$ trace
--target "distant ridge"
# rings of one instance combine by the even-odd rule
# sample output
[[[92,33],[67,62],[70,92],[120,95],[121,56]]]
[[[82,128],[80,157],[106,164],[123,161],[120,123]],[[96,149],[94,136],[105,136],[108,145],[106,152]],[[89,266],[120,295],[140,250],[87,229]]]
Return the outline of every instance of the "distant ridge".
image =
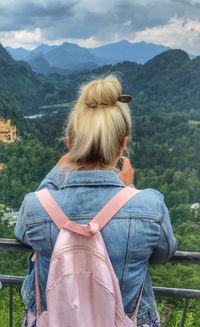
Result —
[[[6,49],[10,55],[11,55],[14,60],[26,60],[26,59],[31,52],[30,50],[25,49],[21,47],[18,48],[6,47]]]
[[[15,60],[23,60],[28,61],[34,71],[47,74],[57,69],[55,68],[66,70],[94,69],[95,67],[99,67],[108,64],[114,64],[125,61],[130,61],[143,64],[157,55],[169,49],[169,48],[162,45],[149,44],[144,42],[133,43],[123,40],[118,42],[94,48],[86,48],[78,46],[78,45],[66,42],[60,45],[50,46],[46,44],[42,44],[31,51],[21,48],[14,49],[9,47],[6,48]],[[42,59],[45,64],[45,68],[37,63],[42,63]]]
[[[108,64],[114,64],[126,61],[134,62],[140,64],[144,64],[156,56],[166,51],[170,50],[170,48],[163,45],[159,45],[143,42],[137,42],[133,43],[126,40],[117,42],[94,48],[87,48],[81,47],[76,44],[66,42],[60,45],[56,45],[50,46],[46,44],[42,44],[31,51],[21,48],[14,49],[10,47],[6,47],[7,50],[15,60],[23,60],[27,61],[35,72],[45,74],[56,72],[66,75],[70,72],[91,69],[89,70]],[[190,55],[191,60],[196,56]]]
[[[95,56],[87,49],[79,46],[75,44],[67,43],[63,43],[62,45],[52,49],[45,54],[44,55],[45,58],[51,66],[57,67],[63,69],[76,69],[77,66],[81,64],[85,64],[85,68],[88,68],[88,63],[92,63],[96,64],[101,61]]]
[[[95,48],[90,48],[90,50],[94,55],[114,61],[115,63],[119,62],[128,61],[133,61],[137,63],[142,63],[142,64],[146,62],[155,56],[165,51],[171,49],[168,47],[166,47],[162,45],[157,45],[144,42],[131,43],[126,40],[123,40],[118,42],[110,44]]]

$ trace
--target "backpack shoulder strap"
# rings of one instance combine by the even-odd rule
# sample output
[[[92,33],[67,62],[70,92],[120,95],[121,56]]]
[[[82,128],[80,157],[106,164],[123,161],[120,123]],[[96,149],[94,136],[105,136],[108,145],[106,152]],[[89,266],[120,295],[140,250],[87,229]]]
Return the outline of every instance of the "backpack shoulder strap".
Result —
[[[102,208],[92,220],[90,224],[92,228],[92,224],[98,225],[100,231],[102,229],[118,211],[134,196],[139,192],[141,191],[129,186],[122,188],[103,208]]]
[[[53,197],[47,188],[46,188],[39,191],[36,191],[35,194],[43,207],[54,222],[58,228],[58,229],[62,229],[68,221],[71,221],[69,219],[62,210],[54,199]]]
[[[34,192],[42,205],[59,229],[64,228],[85,236],[90,236],[103,228],[118,211],[134,196],[140,191],[136,189],[131,187],[125,187],[117,193],[97,214],[88,225],[81,225],[74,222],[69,219],[58,205],[50,193],[48,189],[44,189],[40,191]]]

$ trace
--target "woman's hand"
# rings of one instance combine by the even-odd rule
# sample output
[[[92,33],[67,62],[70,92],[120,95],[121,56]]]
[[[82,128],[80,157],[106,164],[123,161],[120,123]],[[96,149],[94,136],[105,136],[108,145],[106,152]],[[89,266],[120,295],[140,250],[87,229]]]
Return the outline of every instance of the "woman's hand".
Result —
[[[123,164],[122,169],[119,173],[119,177],[126,186],[134,183],[134,170],[128,157],[123,157]]]

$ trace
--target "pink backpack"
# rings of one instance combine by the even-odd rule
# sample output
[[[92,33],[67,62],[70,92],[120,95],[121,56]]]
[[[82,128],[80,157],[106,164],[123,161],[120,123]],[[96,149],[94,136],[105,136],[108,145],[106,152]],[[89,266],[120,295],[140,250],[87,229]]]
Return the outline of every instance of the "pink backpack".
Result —
[[[112,198],[97,214],[88,225],[81,225],[69,220],[55,201],[47,189],[36,192],[37,197],[48,214],[60,230],[51,258],[46,291],[47,307],[47,311],[42,312],[41,307],[40,294],[37,269],[36,270],[36,294],[37,310],[38,314],[36,327],[137,327],[137,315],[140,303],[143,286],[140,292],[135,310],[131,318],[128,318],[124,311],[119,284],[111,263],[100,231],[105,226],[121,207],[139,191],[130,187],[125,187]]]

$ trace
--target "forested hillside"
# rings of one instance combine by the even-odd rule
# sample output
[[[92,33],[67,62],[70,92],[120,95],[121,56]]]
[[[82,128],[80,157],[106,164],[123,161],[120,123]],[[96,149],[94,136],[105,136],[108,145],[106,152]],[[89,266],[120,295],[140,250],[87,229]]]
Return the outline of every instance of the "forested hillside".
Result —
[[[179,249],[187,251],[200,251],[200,211],[192,209],[191,204],[200,203],[200,95],[198,90],[200,82],[200,58],[191,61],[185,52],[177,50],[166,52],[153,59],[143,66],[127,62],[113,66],[106,66],[93,71],[68,76],[52,75],[49,84],[56,88],[66,90],[58,100],[64,99],[70,101],[76,99],[78,86],[92,77],[116,71],[124,83],[124,92],[130,93],[133,97],[131,112],[133,123],[133,133],[128,154],[135,169],[135,183],[138,188],[152,187],[161,191],[164,195],[168,206],[176,237],[179,241]],[[13,90],[12,100],[8,95],[12,91],[12,87],[8,90],[2,88],[0,83],[0,90],[4,91],[0,96],[0,114],[7,119],[9,115],[15,120],[19,137],[18,141],[9,145],[0,142],[0,161],[6,164],[7,168],[0,172],[0,211],[0,237],[7,236],[12,236],[12,229],[1,220],[7,207],[18,209],[25,194],[36,189],[42,179],[57,160],[66,150],[64,143],[58,141],[63,134],[68,112],[52,114],[32,120],[24,120],[21,116],[20,109],[25,110],[21,103],[28,103],[26,98],[17,86],[15,90],[20,96],[20,101],[16,101],[16,95]],[[152,273],[155,286],[167,286],[198,289],[200,284],[200,266],[167,265],[152,268]],[[0,258],[0,274],[24,274],[26,270],[26,255],[16,257],[12,254],[9,255],[9,260],[5,261],[6,254],[2,254]],[[166,299],[168,300],[159,300],[159,309],[162,314],[167,305],[172,311],[168,327],[176,327],[180,318],[182,306],[182,300]],[[199,301],[191,301],[186,327],[200,327]],[[18,304],[15,327],[19,326],[21,308]],[[4,308],[2,318],[6,321],[6,304],[5,300],[0,306]],[[9,86],[9,77],[14,82],[14,75],[8,75],[6,82]],[[34,75],[34,78],[40,78],[47,82],[46,77]],[[24,93],[28,92],[23,83]],[[49,98],[53,99],[49,90]],[[5,322],[2,327],[7,327]]]
[[[52,74],[45,76],[33,72],[28,64],[22,61],[15,62],[0,44],[0,69],[1,75],[0,84],[0,88],[4,93],[17,102],[24,113],[37,113],[40,106],[45,105],[50,105],[75,100],[77,95],[77,89],[79,85],[93,77],[113,72],[117,73],[121,77],[125,92],[132,94],[134,98],[133,108],[140,113],[145,113],[156,110],[168,112],[177,111],[186,111],[191,114],[192,119],[200,119],[199,111],[200,95],[199,91],[200,75],[200,57],[191,60],[186,52],[179,50],[169,50],[155,57],[143,65],[140,65],[133,62],[126,62],[114,65],[108,65],[92,70],[84,71],[66,76],[58,74]]]
[[[15,61],[0,44],[0,76],[1,74],[0,83],[0,91],[2,91],[11,99],[16,102],[23,112],[29,113],[30,112],[37,111],[39,106],[47,103],[56,102],[57,99],[62,99],[62,93],[59,87],[57,87],[55,81],[54,83],[49,79],[42,75],[39,75],[33,72],[28,64],[22,61]]]
[[[156,111],[162,112],[185,111],[191,114],[194,119],[198,117],[199,120],[200,96],[199,90],[200,78],[200,57],[191,60],[187,54],[187,53],[181,50],[169,50],[157,56],[143,65],[139,65],[131,62],[126,62],[114,65],[108,65],[92,71],[84,72],[66,77],[56,76],[52,76],[57,82],[62,84],[66,91],[67,100],[74,100],[77,94],[75,91],[81,83],[91,79],[91,77],[98,76],[114,72],[120,76],[124,87],[124,91],[131,94],[134,98],[133,105],[133,109],[140,114],[144,114]],[[193,111],[193,110],[195,110],[195,116]]]
[[[0,90],[0,118],[7,119],[11,119],[11,120],[19,122],[22,117],[23,117],[22,113],[20,109],[14,101],[11,101],[9,97],[7,96]]]

